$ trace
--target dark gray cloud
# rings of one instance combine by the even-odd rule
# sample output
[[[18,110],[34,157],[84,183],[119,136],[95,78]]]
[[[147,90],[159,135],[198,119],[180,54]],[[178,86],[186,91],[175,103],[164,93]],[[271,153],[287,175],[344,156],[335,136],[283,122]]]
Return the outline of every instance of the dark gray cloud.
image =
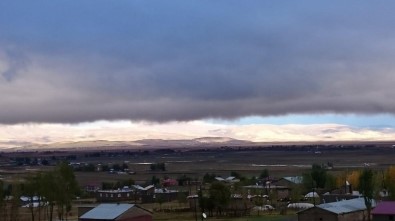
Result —
[[[34,122],[77,122],[104,119],[128,119],[161,121],[212,118],[234,118],[252,115],[281,115],[293,113],[395,113],[394,90],[395,50],[394,3],[360,1],[356,2],[333,1],[325,3],[314,1],[281,2],[268,1],[116,1],[48,1],[38,4],[31,1],[0,1],[0,123]]]

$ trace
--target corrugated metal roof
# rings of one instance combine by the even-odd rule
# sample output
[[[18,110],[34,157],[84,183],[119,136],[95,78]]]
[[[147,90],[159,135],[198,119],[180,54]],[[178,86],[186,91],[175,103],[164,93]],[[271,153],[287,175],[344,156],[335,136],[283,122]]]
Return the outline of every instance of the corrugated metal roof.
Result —
[[[100,204],[100,205],[91,210],[84,214],[79,218],[84,219],[94,219],[107,220],[111,220],[116,218],[121,215],[129,209],[133,207],[135,205],[133,204]]]
[[[322,204],[318,205],[317,207],[337,214],[341,214],[364,210],[366,209],[364,198],[355,198],[355,199],[339,201],[337,202]],[[375,207],[375,202],[373,199],[372,203],[372,207]]]

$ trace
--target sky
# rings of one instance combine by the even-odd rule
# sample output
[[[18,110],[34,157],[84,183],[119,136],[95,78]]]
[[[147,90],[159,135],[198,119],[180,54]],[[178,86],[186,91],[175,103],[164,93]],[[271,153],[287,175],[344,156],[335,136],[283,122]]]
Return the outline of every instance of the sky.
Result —
[[[394,1],[283,1],[187,0],[153,1],[140,0],[126,1],[82,0],[36,1],[2,0],[0,4],[0,145],[16,145],[32,142],[46,143],[95,139],[112,140],[136,140],[142,137],[172,139],[206,136],[221,136],[258,141],[333,140],[388,140],[395,136],[395,72],[395,26]]]

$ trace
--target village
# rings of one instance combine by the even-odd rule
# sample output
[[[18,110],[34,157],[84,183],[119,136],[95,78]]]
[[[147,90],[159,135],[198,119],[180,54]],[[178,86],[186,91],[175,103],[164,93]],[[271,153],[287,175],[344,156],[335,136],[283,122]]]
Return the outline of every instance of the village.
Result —
[[[307,221],[312,220],[391,220],[395,213],[395,191],[395,167],[391,165],[391,149],[387,149],[386,156],[358,148],[349,150],[317,151],[299,151],[290,153],[286,151],[255,151],[253,156],[250,149],[233,151],[225,150],[203,152],[193,151],[174,151],[164,150],[127,154],[123,151],[110,153],[75,153],[31,154],[22,153],[25,157],[21,160],[21,153],[14,156],[2,154],[3,168],[8,167],[9,171],[2,170],[3,199],[0,210],[1,216],[0,220],[87,220],[125,220],[129,221],[154,220],[277,220]],[[262,165],[260,156],[268,159]],[[350,161],[350,156],[360,156]],[[63,194],[51,194],[60,190]],[[362,159],[371,161],[362,163]],[[274,164],[280,161],[285,164]],[[310,165],[305,162],[315,162]],[[327,159],[336,159],[331,162]]]

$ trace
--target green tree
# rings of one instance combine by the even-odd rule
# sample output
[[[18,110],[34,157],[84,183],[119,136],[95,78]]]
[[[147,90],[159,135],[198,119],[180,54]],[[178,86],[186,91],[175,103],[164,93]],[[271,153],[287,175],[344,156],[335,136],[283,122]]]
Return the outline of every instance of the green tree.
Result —
[[[6,216],[6,199],[5,201],[6,196],[6,192],[4,188],[5,186],[2,180],[0,180],[0,220],[4,220]]]
[[[372,220],[371,219],[370,217],[371,215],[372,203],[374,192],[375,187],[374,184],[374,178],[373,180],[374,175],[372,170],[367,168],[365,168],[362,172],[359,177],[359,190],[362,195],[363,195],[365,203],[367,209],[368,217],[368,221]]]
[[[230,176],[232,176],[236,178],[237,179],[241,179],[242,177],[242,176],[239,172],[233,171],[231,171]]]
[[[56,176],[57,174],[55,182],[57,183],[58,192],[56,202],[58,210],[58,217],[59,221],[64,219],[64,214],[69,212],[71,208],[71,204],[72,200],[79,192],[79,188],[72,168],[67,164],[63,162],[63,163],[59,164],[55,170]]]
[[[57,191],[59,191],[59,190],[56,185],[57,185],[56,180],[56,176],[54,171],[49,171],[44,173],[40,182],[43,188],[42,196],[47,201],[48,205],[46,214],[49,221],[53,221],[53,214],[54,210],[55,202],[57,198]]]
[[[154,175],[151,179],[151,184],[155,186],[159,184],[160,183],[160,179],[155,176]]]
[[[9,220],[12,221],[17,221],[19,218],[20,199],[21,193],[21,184],[17,182],[18,183],[13,183],[11,186],[11,195],[12,197],[10,201],[10,213]]]
[[[71,210],[71,202],[74,197],[81,192],[80,191],[74,174],[73,168],[68,165],[67,163],[63,162],[58,165],[53,171],[50,171],[37,175],[36,180],[37,187],[36,191],[40,197],[43,197],[46,201],[48,205],[47,210],[47,220],[52,221],[53,219],[54,208],[56,205],[57,209],[58,220],[64,220],[64,215]]]
[[[330,190],[332,190],[336,188],[337,184],[336,181],[337,183],[336,177],[333,175],[329,173],[327,173],[325,181],[325,189]]]
[[[322,166],[317,164],[313,164],[312,167],[311,172],[311,176],[313,180],[316,184],[316,187],[319,188],[325,188],[325,185],[327,176],[326,169]]]
[[[302,174],[303,179],[302,180],[304,189],[303,192],[309,192],[313,190],[315,187],[316,189],[316,184],[311,175],[311,172],[307,172]]]
[[[28,198],[29,207],[28,208],[30,212],[31,216],[31,220],[33,221],[35,220],[34,201],[34,197],[38,196],[38,185],[39,185],[35,176],[28,176],[30,177],[26,178],[26,182],[22,184],[22,194]]]
[[[395,200],[395,166],[390,166],[385,173],[385,178],[384,180],[385,184],[384,184],[386,189],[388,190],[389,198],[391,200]]]
[[[221,215],[224,209],[229,205],[231,194],[230,188],[226,185],[224,183],[218,182],[213,182],[209,190],[210,200],[212,200],[213,204],[214,204],[216,209],[217,209],[217,214]]]
[[[264,169],[261,173],[259,177],[259,179],[264,179],[268,177],[269,177],[269,171],[266,169]]]
[[[309,172],[303,174],[303,184],[305,188],[305,191],[311,191],[316,188],[325,188],[327,177],[327,173],[326,169],[322,166],[317,164],[313,164],[312,167]]]
[[[212,174],[206,173],[203,177],[203,183],[211,183],[215,181],[215,177],[217,177],[216,174]]]
[[[302,197],[302,187],[299,185],[294,185],[290,191],[290,200],[292,203],[296,203],[300,201]]]

